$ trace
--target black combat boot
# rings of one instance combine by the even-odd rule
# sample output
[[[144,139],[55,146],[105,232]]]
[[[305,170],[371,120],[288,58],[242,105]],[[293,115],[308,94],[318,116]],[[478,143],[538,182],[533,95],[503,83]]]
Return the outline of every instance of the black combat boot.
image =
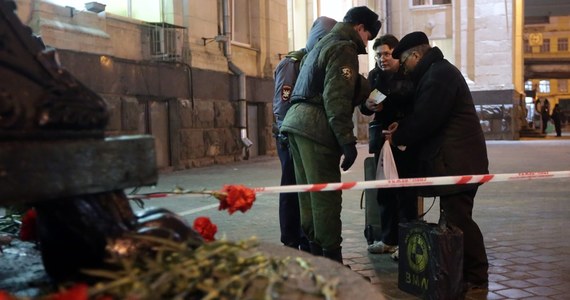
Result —
[[[309,242],[310,252],[312,254],[316,256],[323,256],[323,250],[320,245],[314,242]]]
[[[323,256],[335,261],[340,262],[342,265],[343,261],[341,247],[338,248],[333,250],[327,250],[323,249],[322,254],[323,252]]]

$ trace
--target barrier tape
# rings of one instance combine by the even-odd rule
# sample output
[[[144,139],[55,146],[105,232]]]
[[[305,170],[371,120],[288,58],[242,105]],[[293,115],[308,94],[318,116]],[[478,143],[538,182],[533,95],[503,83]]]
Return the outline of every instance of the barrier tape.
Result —
[[[439,177],[408,178],[380,180],[330,183],[265,187],[256,187],[251,189],[257,194],[281,193],[306,192],[337,191],[340,190],[356,190],[403,187],[433,186],[446,185],[479,184],[494,182],[522,181],[552,179],[561,178],[570,178],[570,171],[546,171],[542,172],[530,172],[476,175],[445,176]],[[199,191],[199,192],[179,190],[174,192],[141,194],[139,195],[129,195],[129,198],[137,198],[141,199],[150,198],[160,198],[185,194],[205,194],[210,195],[216,192],[208,191]]]
[[[355,190],[404,187],[432,186],[447,185],[478,184],[493,182],[520,181],[562,178],[570,178],[570,171],[545,171],[543,172],[529,172],[496,174],[431,177],[392,179],[382,180],[362,181],[352,182],[330,183],[300,185],[265,187],[252,188],[257,194],[268,193],[312,192],[348,190]]]

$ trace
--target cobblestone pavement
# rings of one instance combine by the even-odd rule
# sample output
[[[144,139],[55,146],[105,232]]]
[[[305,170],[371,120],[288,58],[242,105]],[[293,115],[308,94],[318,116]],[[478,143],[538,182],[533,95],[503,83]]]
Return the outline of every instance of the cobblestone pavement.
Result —
[[[483,232],[490,264],[490,284],[488,292],[468,293],[466,299],[570,299],[570,241],[570,209],[568,205],[570,193],[570,178],[549,180],[493,183],[487,183],[480,188],[475,200],[474,217]],[[191,222],[198,216],[209,216],[219,227],[217,238],[225,237],[232,240],[245,239],[255,235],[262,241],[279,245],[278,203],[276,194],[259,195],[252,209],[244,214],[238,212],[230,216],[224,211],[217,211],[217,200],[211,197],[187,195],[146,201],[146,207],[165,207],[181,215]],[[399,266],[386,255],[367,254],[365,239],[363,235],[364,211],[360,206],[361,191],[344,191],[343,196],[343,253],[345,261],[353,271],[368,279],[388,299],[419,299],[398,289],[397,280]],[[154,188],[144,187],[141,192],[168,191],[177,186],[194,190],[218,190],[225,184],[242,184],[252,187],[279,185],[280,168],[277,157],[264,157],[229,165],[222,165],[161,174],[158,185]],[[559,138],[549,136],[545,139],[514,141],[488,141],[491,173],[513,173],[533,171],[560,171],[570,169],[570,135]],[[359,156],[352,169],[343,174],[343,181],[358,181],[363,179],[363,159],[368,156],[367,145],[358,145]],[[424,219],[434,223],[438,217],[438,205],[437,200]],[[425,210],[429,208],[434,199],[424,199]]]
[[[552,179],[547,180],[495,183],[487,183],[480,188],[475,200],[474,217],[483,231],[490,264],[490,284],[488,292],[469,292],[466,299],[570,299],[570,276],[567,271],[570,267],[570,213],[568,204],[570,193],[570,179]],[[167,207],[191,220],[200,215],[209,216],[219,227],[218,238],[225,235],[229,239],[243,239],[254,235],[263,241],[279,244],[279,231],[276,194],[259,195],[252,210],[244,214],[239,213],[229,216],[224,212],[217,211],[215,202],[212,198],[196,197],[175,197],[146,203],[150,205]],[[360,207],[360,191],[346,191],[343,195],[343,253],[345,261],[356,272],[367,278],[389,299],[418,299],[398,289],[397,284],[398,266],[388,255],[368,255],[363,234],[364,212]],[[510,141],[488,141],[491,173],[513,173],[533,171],[560,171],[570,169],[570,136],[552,137],[536,140]],[[278,185],[280,172],[278,159],[274,157],[266,157],[230,165],[209,167],[162,174],[158,186],[154,190],[166,190],[179,186],[190,189],[219,189],[225,184],[242,184],[252,187]],[[352,169],[343,174],[343,181],[363,180],[363,159],[368,156],[367,145],[359,145],[359,157]],[[430,222],[437,221],[439,208],[436,200],[434,206],[425,217]],[[431,205],[433,199],[425,199],[425,210]],[[143,192],[152,190],[144,187]]]

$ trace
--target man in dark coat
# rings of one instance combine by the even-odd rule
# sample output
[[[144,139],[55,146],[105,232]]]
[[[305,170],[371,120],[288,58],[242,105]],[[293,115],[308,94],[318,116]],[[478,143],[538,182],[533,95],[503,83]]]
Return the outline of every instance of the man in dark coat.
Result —
[[[550,120],[550,104],[548,99],[546,98],[544,98],[541,109],[542,129],[542,133],[545,134],[547,129],[549,118]]]
[[[554,106],[551,117],[554,123],[556,134],[557,138],[561,136],[561,122],[562,112],[561,112],[559,104],[558,103]]]
[[[356,138],[353,132],[354,125],[352,119],[354,107],[360,103],[358,95],[362,92],[363,86],[368,91],[368,84],[359,73],[358,54],[365,54],[368,40],[374,39],[381,27],[378,15],[365,6],[350,8],[343,20],[335,25],[329,34],[319,41],[315,47],[307,54],[293,91],[292,100],[293,104],[287,113],[281,127],[281,132],[288,135],[294,162],[297,184],[312,184],[342,181],[339,166],[346,171],[351,167],[357,157]],[[341,238],[342,223],[340,217],[342,206],[341,191],[299,193],[302,229],[310,240],[311,253],[321,255],[342,263]],[[345,158],[340,162],[342,154]]]
[[[485,140],[467,83],[459,70],[445,59],[440,49],[436,47],[430,47],[427,36],[422,32],[414,32],[405,36],[393,52],[393,57],[400,59],[401,66],[413,81],[416,87],[413,112],[401,121],[390,126],[392,133],[388,138],[392,144],[402,149],[407,146],[418,147],[419,171],[422,177],[480,174],[488,174],[488,161]],[[464,279],[468,288],[488,288],[488,262],[482,234],[478,226],[472,218],[472,211],[478,184],[459,185],[437,186],[421,190],[422,196],[439,196],[441,208],[447,220],[461,229],[464,235]]]

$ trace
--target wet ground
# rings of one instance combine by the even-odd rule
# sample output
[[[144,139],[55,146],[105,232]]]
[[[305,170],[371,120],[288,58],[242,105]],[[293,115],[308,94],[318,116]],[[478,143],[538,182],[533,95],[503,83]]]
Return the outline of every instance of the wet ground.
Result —
[[[570,283],[567,273],[570,244],[570,231],[563,229],[570,226],[568,199],[570,188],[569,179],[525,181],[509,183],[488,183],[481,187],[475,201],[474,217],[483,231],[490,264],[490,287],[488,292],[468,294],[468,299],[569,299]],[[251,211],[245,214],[238,213],[228,218],[227,213],[218,211],[210,198],[200,198],[178,197],[152,200],[148,205],[168,208],[190,221],[199,215],[209,216],[219,227],[219,236],[224,235],[231,239],[241,239],[255,235],[262,241],[279,245],[279,232],[276,195],[260,195]],[[347,191],[343,196],[343,254],[352,271],[366,277],[388,299],[418,299],[398,289],[397,284],[398,266],[386,255],[372,255],[367,253],[365,240],[362,233],[364,218],[359,203],[360,191]],[[550,137],[538,140],[504,141],[488,141],[490,169],[492,174],[537,171],[561,171],[570,169],[570,135],[560,138]],[[261,158],[232,165],[218,166],[161,174],[159,186],[141,191],[167,191],[176,186],[198,189],[215,189],[227,184],[244,184],[251,187],[278,185],[279,169],[277,158]],[[30,295],[38,291],[38,286],[47,284],[47,279],[43,273],[40,258],[33,244],[14,241],[11,246],[4,246],[4,254],[0,254],[0,288]],[[354,167],[343,175],[343,181],[362,180],[362,161],[368,154],[366,145],[358,145],[359,157]],[[437,221],[437,204],[425,218],[429,221]],[[425,203],[426,210],[431,203],[431,199]]]
[[[2,252],[0,255],[0,290],[4,290],[13,293],[17,293],[18,296],[36,296],[44,290],[50,289],[50,284],[49,279],[45,273],[41,259],[41,255],[35,244],[27,242],[23,242],[17,239],[14,239],[7,245],[2,246]]]

